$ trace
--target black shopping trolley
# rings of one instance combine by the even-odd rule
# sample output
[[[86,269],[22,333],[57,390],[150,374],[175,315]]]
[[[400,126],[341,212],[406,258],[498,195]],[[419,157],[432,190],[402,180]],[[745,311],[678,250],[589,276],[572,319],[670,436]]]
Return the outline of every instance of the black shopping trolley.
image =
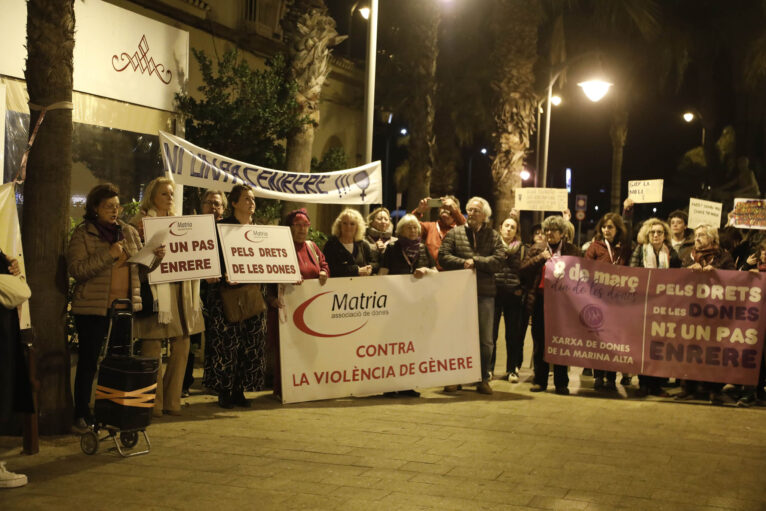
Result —
[[[92,455],[98,451],[100,441],[111,438],[121,456],[126,457],[150,453],[151,446],[146,430],[151,422],[157,383],[159,360],[136,357],[134,353],[133,320],[131,301],[125,298],[113,301],[109,311],[109,327],[99,360],[99,370],[95,397],[94,424],[89,431],[81,436],[81,449],[85,454]],[[122,449],[132,450],[138,443],[140,433],[143,437],[146,447],[141,451],[127,452]]]

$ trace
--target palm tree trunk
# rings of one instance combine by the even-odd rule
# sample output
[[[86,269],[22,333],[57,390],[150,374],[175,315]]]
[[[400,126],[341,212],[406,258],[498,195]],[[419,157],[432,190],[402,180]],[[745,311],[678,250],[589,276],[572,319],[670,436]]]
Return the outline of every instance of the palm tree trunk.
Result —
[[[329,16],[323,0],[288,0],[288,13],[282,23],[287,44],[291,78],[297,82],[296,98],[301,109],[300,115],[308,117],[309,121],[289,135],[286,148],[286,165],[288,171],[310,172],[314,130],[319,124],[320,116],[319,105],[321,90],[329,71],[330,48],[342,42],[347,36],[339,36],[335,28],[335,21]]]
[[[419,99],[412,104],[412,111],[405,116],[410,120],[410,141],[408,149],[409,172],[408,176],[407,203],[408,210],[414,209],[422,198],[430,195],[431,180],[436,158],[436,138],[434,133],[435,107],[437,87],[436,75],[438,54],[438,32],[441,19],[438,7],[433,0],[414,2],[407,6],[412,10],[412,23],[415,24],[414,31],[418,39],[413,49],[414,59],[412,69],[412,96]]]
[[[521,173],[526,155],[530,146],[530,139],[535,129],[535,118],[536,98],[534,90],[535,75],[534,66],[537,60],[537,33],[541,15],[540,5],[537,1],[521,0],[504,0],[499,2],[495,11],[493,29],[496,35],[495,58],[497,73],[493,86],[497,94],[497,106],[495,111],[494,158],[492,162],[492,173],[495,191],[494,223],[498,227],[514,207],[514,189],[521,186]]]
[[[620,213],[621,195],[623,154],[627,136],[629,113],[626,107],[619,104],[613,114],[612,122],[610,128],[610,136],[612,147],[611,189],[610,200],[610,211]]]
[[[26,259],[27,274],[32,293],[30,312],[36,335],[37,367],[40,383],[38,406],[41,434],[58,434],[67,432],[72,423],[69,378],[70,368],[65,325],[67,278],[64,256],[69,224],[69,207],[72,158],[72,113],[70,109],[56,109],[46,113],[29,156],[24,193],[22,238]],[[28,0],[26,82],[31,104],[45,106],[72,99],[74,31],[74,0]],[[30,128],[37,122],[40,112],[31,109]]]

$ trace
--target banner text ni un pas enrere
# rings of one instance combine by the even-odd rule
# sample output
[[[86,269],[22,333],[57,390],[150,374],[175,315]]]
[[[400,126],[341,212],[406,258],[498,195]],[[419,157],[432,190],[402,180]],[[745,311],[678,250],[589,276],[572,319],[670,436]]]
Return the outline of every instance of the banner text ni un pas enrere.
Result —
[[[257,197],[312,203],[375,204],[382,202],[382,191],[381,166],[379,161],[350,169],[320,173],[292,172],[270,169],[238,161],[200,148],[179,137],[160,131],[160,148],[165,169],[178,184],[227,191],[237,184],[245,184],[252,187]]]
[[[748,385],[756,383],[762,355],[765,321],[762,311],[764,276],[752,272],[722,271],[697,272],[686,269],[650,269],[616,266],[576,257],[567,256],[550,260],[545,267],[545,359],[551,363],[655,376]]]

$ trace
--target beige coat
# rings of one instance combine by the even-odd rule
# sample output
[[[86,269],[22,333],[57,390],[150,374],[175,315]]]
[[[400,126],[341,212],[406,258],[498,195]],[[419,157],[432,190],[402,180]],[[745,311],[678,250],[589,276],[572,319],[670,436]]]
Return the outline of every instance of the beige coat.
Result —
[[[201,308],[197,299],[198,308],[194,307],[194,295],[191,281],[170,283],[171,289],[171,310],[172,320],[167,324],[159,323],[157,314],[136,318],[134,322],[134,335],[141,339],[162,339],[188,336],[204,331],[205,327]],[[141,222],[140,218],[147,215],[143,212],[131,221],[136,225]]]
[[[76,280],[72,305],[73,314],[106,316],[109,308],[109,298],[114,260],[109,253],[110,244],[100,238],[98,231],[92,223],[84,222],[75,228],[69,243],[67,252],[68,272]],[[125,240],[123,247],[129,258],[143,248],[136,229],[120,220]],[[139,271],[136,264],[129,264],[131,297],[134,312],[142,309],[140,291]]]

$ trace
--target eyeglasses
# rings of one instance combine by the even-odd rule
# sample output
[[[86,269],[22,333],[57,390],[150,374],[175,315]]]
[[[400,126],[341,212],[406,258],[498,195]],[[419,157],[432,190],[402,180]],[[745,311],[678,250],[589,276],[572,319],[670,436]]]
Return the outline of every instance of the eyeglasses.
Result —
[[[652,230],[651,232],[650,230],[650,235],[657,236],[663,235],[665,234],[664,230]]]
[[[481,213],[484,211],[480,208],[476,208],[470,207],[465,210],[469,213]]]
[[[215,201],[207,200],[203,202],[203,204],[208,205],[212,207],[218,208],[223,206],[222,202],[218,201]]]

